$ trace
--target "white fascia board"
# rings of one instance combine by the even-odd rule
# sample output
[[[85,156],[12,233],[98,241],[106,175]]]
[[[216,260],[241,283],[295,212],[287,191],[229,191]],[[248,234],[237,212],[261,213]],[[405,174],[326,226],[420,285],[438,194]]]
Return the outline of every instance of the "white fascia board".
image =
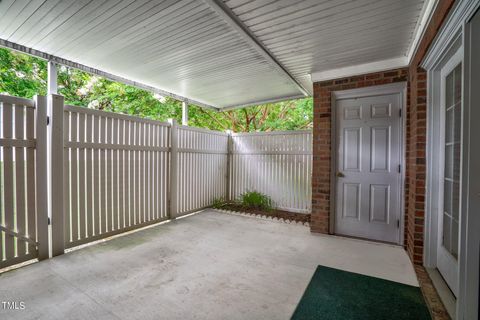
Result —
[[[145,84],[103,71],[68,60],[34,49],[5,40],[0,38],[0,47],[4,47],[30,55],[58,64],[77,69],[115,81],[129,85],[164,96],[168,96],[180,101],[199,106],[207,109],[211,109],[216,111],[220,108],[208,104],[173,93]]]
[[[313,83],[323,81],[343,78],[353,76],[383,71],[405,67],[408,65],[408,58],[405,56],[375,62],[340,68],[323,71],[313,72],[311,75],[311,80]]]
[[[218,110],[220,112],[243,108],[252,106],[256,106],[266,104],[280,102],[289,100],[293,100],[307,98],[307,97],[302,94],[298,95],[295,95],[291,96],[276,98],[275,98],[264,100],[255,101],[248,103],[240,105],[230,106],[225,107]]]
[[[407,52],[408,64],[410,64],[413,58],[417,51],[419,45],[425,33],[426,29],[430,22],[434,12],[438,4],[439,0],[426,0],[425,4],[414,31],[414,36],[409,48]]]

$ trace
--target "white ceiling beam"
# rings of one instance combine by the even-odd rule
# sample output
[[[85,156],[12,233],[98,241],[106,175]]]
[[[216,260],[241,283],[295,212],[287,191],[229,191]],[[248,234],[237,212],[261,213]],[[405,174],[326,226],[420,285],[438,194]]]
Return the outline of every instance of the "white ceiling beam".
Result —
[[[273,64],[276,68],[287,76],[302,93],[305,96],[310,95],[310,92],[286,69],[252,32],[237,16],[222,0],[203,0],[231,27],[253,48],[267,60]]]
[[[0,46],[31,55],[48,61],[53,64],[58,64],[77,69],[118,82],[129,85],[164,96],[170,97],[174,99],[201,107],[218,111],[218,107],[211,105],[170,92],[151,86],[132,80],[106,72],[90,67],[68,60],[43,52],[5,40],[0,38]]]
[[[408,58],[406,56],[368,63],[323,71],[313,72],[311,75],[311,79],[313,83],[323,81],[343,78],[351,76],[361,75],[371,73],[383,71],[405,67],[408,65]]]

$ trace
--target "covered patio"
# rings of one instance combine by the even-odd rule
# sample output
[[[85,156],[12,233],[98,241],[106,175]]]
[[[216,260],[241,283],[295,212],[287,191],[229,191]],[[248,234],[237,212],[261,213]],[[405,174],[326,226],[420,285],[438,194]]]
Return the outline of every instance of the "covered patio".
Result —
[[[63,319],[68,318],[97,319],[289,319],[298,303],[316,267],[322,265],[411,285],[418,286],[416,275],[405,251],[399,246],[331,236],[311,234],[307,226],[275,220],[227,213],[209,209],[187,217],[83,248],[58,257],[0,275],[0,301],[21,300],[28,307],[24,310],[0,310],[1,319]]]
[[[413,309],[419,304],[425,318],[471,320],[479,317],[480,187],[480,155],[474,141],[479,134],[480,76],[480,0],[201,0],[103,0],[1,0],[0,5],[0,46],[44,59],[45,89],[26,97],[0,93],[0,269],[10,268],[0,274],[0,319],[289,319],[310,287],[319,266],[411,286],[417,294]],[[179,101],[177,118],[162,122],[132,114],[109,112],[91,105],[69,105],[59,91],[59,68],[73,68]],[[189,104],[218,112],[306,97],[313,98],[313,129],[270,132],[222,132],[189,126]],[[248,191],[257,191],[274,202],[274,208],[309,217],[307,226],[212,210],[220,202],[233,203]],[[378,303],[374,301],[357,313],[373,317]],[[313,305],[338,287],[333,282],[319,298],[307,300]],[[404,314],[400,306],[394,316],[401,318]]]

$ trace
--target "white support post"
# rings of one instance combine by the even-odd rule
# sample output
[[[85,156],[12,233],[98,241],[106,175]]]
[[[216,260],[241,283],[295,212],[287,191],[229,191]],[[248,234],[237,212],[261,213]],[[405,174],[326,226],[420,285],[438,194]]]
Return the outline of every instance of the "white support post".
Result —
[[[38,250],[38,260],[49,259],[48,212],[48,165],[47,156],[48,152],[47,145],[47,97],[37,95],[34,97],[36,112],[36,149],[35,164],[36,168],[37,214],[37,228]]]
[[[48,62],[47,75],[47,86],[48,94],[57,94],[58,87],[57,82],[57,70],[55,62],[51,61]]]
[[[168,190],[169,198],[169,215],[170,219],[175,219],[178,214],[177,202],[178,198],[178,147],[178,127],[175,119],[170,119],[167,121],[171,124],[170,129],[170,163],[169,186]]]
[[[188,103],[187,101],[183,101],[182,104],[182,125],[187,126],[188,126]]]
[[[56,63],[50,60],[47,65],[47,95],[57,94],[58,87],[57,86],[57,67]],[[51,141],[52,135],[51,125],[47,132],[47,139],[50,143],[47,143],[47,185],[48,195],[52,194],[52,173],[51,169],[52,167],[51,163],[52,159],[52,145]],[[49,196],[47,197],[48,217],[51,222],[52,216],[52,201],[51,203],[52,198]],[[47,99],[47,116],[50,121],[52,118],[52,111],[50,101],[51,100]]]
[[[48,96],[48,103],[50,118],[50,134],[51,150],[50,154],[51,158],[49,173],[51,181],[51,191],[50,195],[51,207],[52,242],[52,256],[60,255],[64,253],[65,246],[64,227],[64,192],[66,189],[64,185],[64,154],[64,100],[63,96],[53,94]]]
[[[231,169],[232,163],[231,165],[233,155],[232,154],[233,141],[232,138],[232,131],[230,130],[226,130],[227,135],[228,133],[227,152],[227,163],[226,184],[226,195],[225,199],[228,201],[231,201]]]

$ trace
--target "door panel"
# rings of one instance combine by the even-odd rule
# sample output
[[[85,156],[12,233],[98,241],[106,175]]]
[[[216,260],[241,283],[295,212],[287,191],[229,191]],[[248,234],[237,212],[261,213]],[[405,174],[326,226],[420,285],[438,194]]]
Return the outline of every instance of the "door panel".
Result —
[[[372,141],[371,142],[371,172],[389,172],[390,156],[390,127],[384,126],[386,127],[375,127],[371,128],[372,133],[371,134]]]
[[[361,138],[362,134],[361,132],[361,128],[357,128],[346,128],[344,131],[345,142],[344,145],[344,171],[353,171],[357,172],[360,171],[361,151]]]
[[[388,224],[389,220],[390,196],[390,185],[370,185],[370,197],[371,195],[370,204],[370,221],[384,223]]]
[[[360,184],[356,183],[345,183],[343,187],[344,192],[343,207],[343,218],[352,218],[358,220],[360,217]]]
[[[400,94],[385,95],[352,99],[337,100],[337,159],[337,192],[335,228],[336,233],[340,234],[398,243],[400,238],[397,221],[400,217],[401,199],[401,175],[398,169],[401,162],[401,143]]]

